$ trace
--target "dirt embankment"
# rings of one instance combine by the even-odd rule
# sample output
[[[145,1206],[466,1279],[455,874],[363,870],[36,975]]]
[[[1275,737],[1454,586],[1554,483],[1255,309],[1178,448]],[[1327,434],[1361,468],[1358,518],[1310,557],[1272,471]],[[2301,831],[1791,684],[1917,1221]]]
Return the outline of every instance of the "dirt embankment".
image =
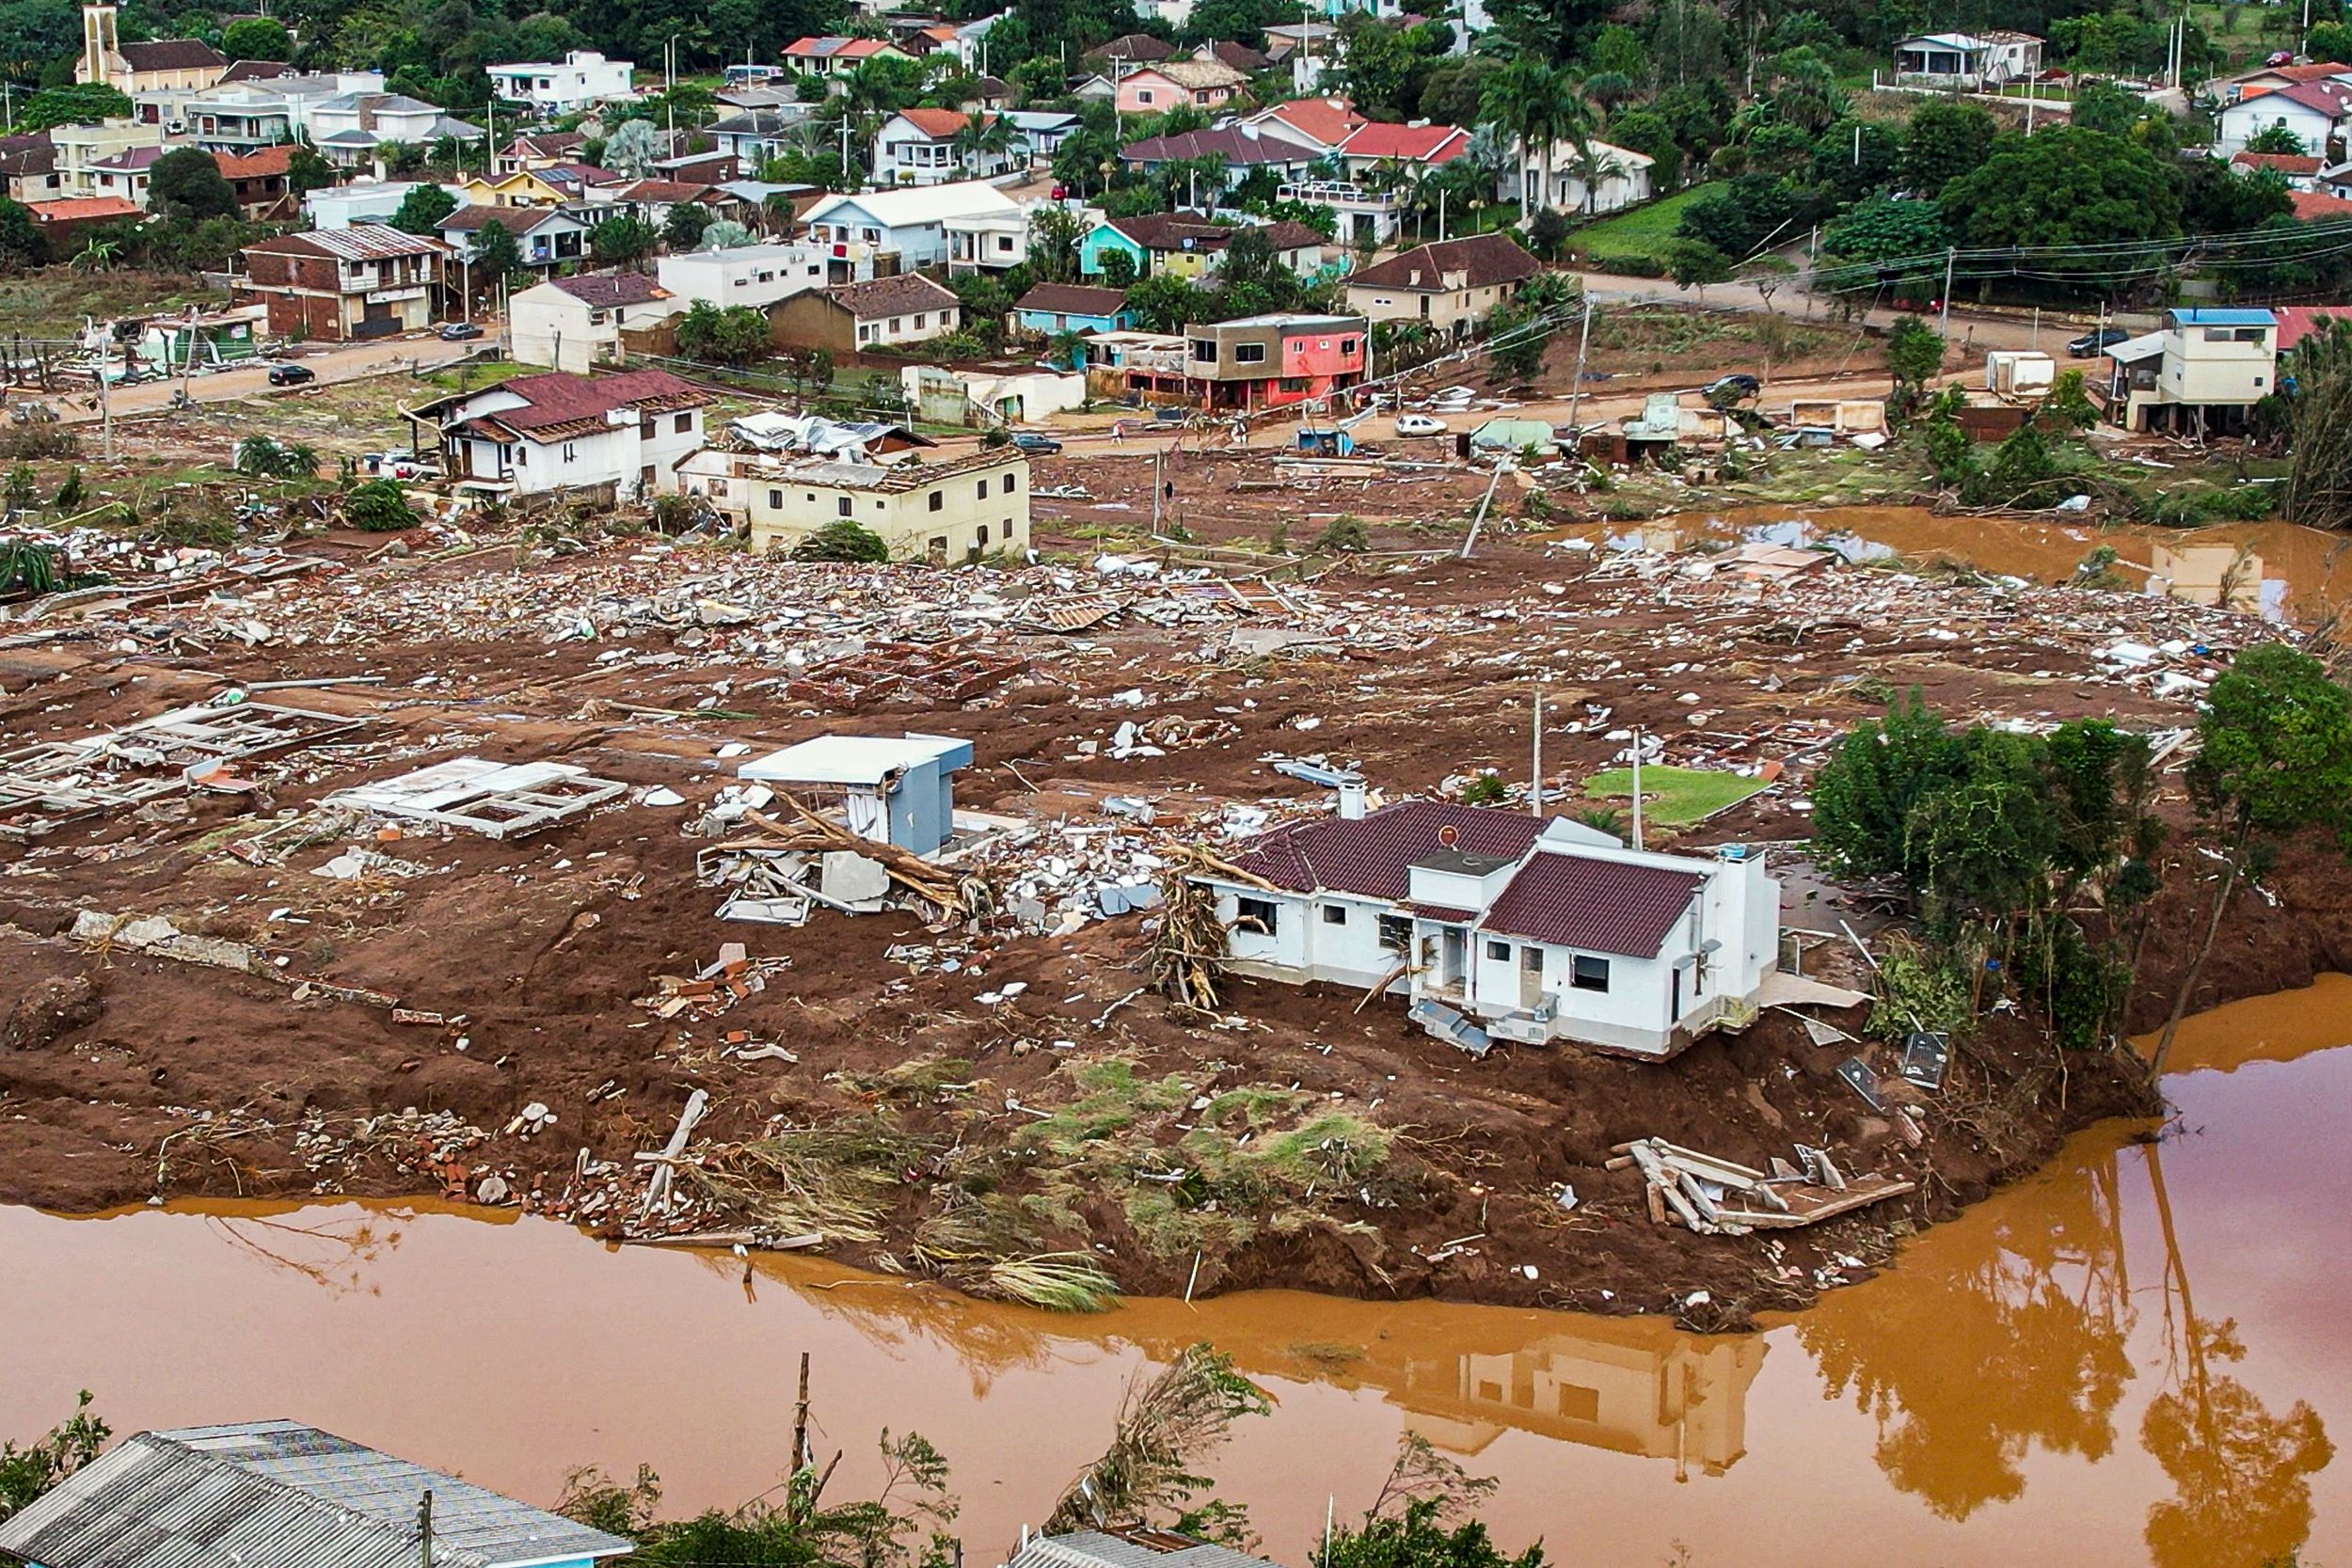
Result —
[[[257,795],[203,792],[64,824],[11,852],[0,899],[0,1198],[73,1211],[186,1194],[475,1194],[494,1175],[513,1203],[610,1226],[587,1190],[633,1182],[696,1087],[713,1099],[693,1148],[726,1174],[817,1128],[829,1163],[767,1169],[850,1260],[986,1283],[975,1258],[1086,1251],[1131,1292],[1281,1286],[1620,1310],[1674,1309],[1707,1326],[1800,1303],[2043,1158],[2067,1130],[2137,1103],[2129,1075],[2105,1060],[2064,1061],[2013,1017],[1990,1019],[1936,1094],[1900,1085],[1883,1045],[1859,1047],[1927,1129],[1917,1147],[1835,1074],[1855,1044],[1819,1045],[1786,1013],[1655,1066],[1565,1048],[1508,1048],[1478,1062],[1414,1031],[1394,1004],[1321,989],[1235,982],[1208,1019],[1137,991],[1147,913],[1091,918],[1057,937],[1010,922],[930,931],[911,914],[818,914],[797,929],[718,922],[687,826],[731,775],[723,748],[910,728],[971,736],[979,753],[958,800],[1025,820],[1035,835],[1000,874],[1053,897],[1089,855],[1134,866],[1166,833],[1219,836],[1236,811],[1327,810],[1322,793],[1271,771],[1274,753],[1355,762],[1391,795],[1456,789],[1471,768],[1522,774],[1532,676],[1549,691],[1547,775],[1558,789],[1612,762],[1629,725],[1668,735],[1677,760],[1785,769],[1773,789],[1683,835],[1686,844],[1803,837],[1803,784],[1827,738],[1909,684],[1953,714],[2185,722],[2185,701],[2097,657],[2123,629],[2220,650],[2271,633],[2255,621],[2122,595],[1922,580],[1845,566],[1768,583],[1501,541],[1479,560],[1357,565],[1248,615],[1133,585],[1126,614],[1070,638],[1019,631],[1007,605],[1107,586],[1089,573],[824,572],[623,544],[549,562],[379,565],[215,602],[153,606],[39,646],[0,647],[0,720],[10,746],[87,733],[242,683],[368,673],[381,684],[278,694],[362,721],[347,737],[248,768]],[[1918,1185],[1916,1194],[1814,1230],[1706,1240],[1648,1220],[1637,1175],[1605,1168],[1614,1144],[1653,1135],[1759,1166],[1804,1143]],[[397,838],[314,814],[333,789],[461,754],[566,760],[686,805],[621,804],[514,844],[460,833]],[[2293,983],[2352,958],[2352,879],[2321,859],[2294,858],[2228,927],[2198,1005]],[[251,944],[262,974],[202,967],[69,936],[81,911],[169,914],[181,929]],[[1011,666],[979,690],[938,677],[874,683],[857,673],[880,649],[950,640]],[[1870,926],[1861,903],[1791,882],[1788,923],[1823,932],[1807,972],[1852,979],[1839,920]],[[664,975],[688,980],[743,941],[760,987],[666,1012]],[[2146,1022],[2196,917],[2185,869],[2147,946]],[[1165,745],[1113,755],[1120,724],[1166,721]],[[1153,799],[1157,829],[1103,812],[1111,796]],[[293,824],[269,854],[241,856],[257,820]],[[740,1215],[745,1190],[722,1180],[705,1222]],[[358,878],[321,874],[354,848],[386,857]],[[444,1022],[397,1022],[383,999]],[[306,822],[334,831],[288,852]]]

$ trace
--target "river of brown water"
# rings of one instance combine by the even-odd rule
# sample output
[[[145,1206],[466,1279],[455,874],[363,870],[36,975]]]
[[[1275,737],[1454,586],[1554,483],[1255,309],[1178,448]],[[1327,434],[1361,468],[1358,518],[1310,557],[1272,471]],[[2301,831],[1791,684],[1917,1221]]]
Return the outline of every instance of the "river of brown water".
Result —
[[[2070,581],[2088,555],[2103,545],[2115,550],[2114,578],[2128,589],[2163,592],[2201,604],[2219,605],[2312,626],[2352,599],[2352,536],[2278,522],[2227,524],[2191,531],[2140,526],[2101,527],[2058,516],[2042,518],[1942,515],[1917,506],[1798,507],[1775,505],[1668,515],[1639,524],[1577,525],[1545,536],[1622,548],[1677,549],[1707,542],[1768,542],[1797,547],[1829,547],[1857,562],[1899,556],[1912,564],[1956,563],[2048,585]]]
[[[1501,1484],[1484,1513],[1506,1546],[1545,1536],[1557,1564],[2114,1564],[2232,1568],[2301,1546],[2307,1564],[2352,1561],[2352,1463],[2332,1456],[2352,1425],[2352,1167],[2339,1155],[2352,1079],[2352,977],[2329,976],[2312,990],[2227,1006],[2190,1022],[2169,1088],[2181,1116],[2160,1144],[2122,1123],[2081,1134],[2045,1172],[1915,1242],[1888,1272],[1751,1337],[1692,1337],[1661,1323],[1421,1303],[1383,1306],[1268,1291],[1196,1304],[1152,1300],[1076,1320],[974,1303],[803,1260],[765,1258],[748,1285],[736,1259],[602,1245],[560,1225],[416,1205],[203,1206],[79,1220],[0,1208],[0,1435],[30,1436],[89,1387],[117,1431],[283,1414],[542,1502],[553,1501],[570,1466],[656,1467],[672,1511],[734,1503],[772,1486],[788,1448],[799,1353],[813,1352],[819,1452],[848,1451],[834,1486],[845,1497],[872,1480],[877,1430],[920,1430],[952,1461],[969,1561],[990,1565],[1105,1441],[1123,1387],[1194,1339],[1216,1342],[1279,1402],[1211,1463],[1224,1496],[1248,1503],[1271,1558],[1300,1564],[1327,1508],[1362,1510],[1408,1431]]]

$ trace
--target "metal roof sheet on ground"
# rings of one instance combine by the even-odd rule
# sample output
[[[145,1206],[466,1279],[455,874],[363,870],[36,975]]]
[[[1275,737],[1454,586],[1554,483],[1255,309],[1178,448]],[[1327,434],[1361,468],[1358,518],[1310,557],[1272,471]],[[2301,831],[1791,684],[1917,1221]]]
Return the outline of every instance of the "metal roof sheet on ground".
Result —
[[[1189,1541],[1171,1532],[1154,1532],[1154,1540],[1149,1543],[1100,1531],[1080,1531],[1059,1536],[1032,1538],[1014,1557],[1008,1568],[1269,1568],[1266,1560],[1215,1544]],[[1159,1545],[1160,1538],[1182,1544]]]
[[[970,765],[973,751],[969,742],[951,737],[911,734],[900,736],[828,736],[803,742],[739,766],[739,777],[764,782],[844,785],[876,785],[893,772],[927,762],[937,762],[944,769]]]
[[[2123,363],[2135,362],[2161,353],[2164,334],[2160,333],[2149,333],[2108,345],[2104,352],[2109,357]]]
[[[435,1560],[444,1568],[482,1568],[621,1555],[632,1544],[465,1481],[293,1421],[267,1420],[142,1433],[127,1440],[0,1525],[0,1550],[56,1568],[411,1568],[419,1559],[418,1507],[424,1491],[434,1494]]]

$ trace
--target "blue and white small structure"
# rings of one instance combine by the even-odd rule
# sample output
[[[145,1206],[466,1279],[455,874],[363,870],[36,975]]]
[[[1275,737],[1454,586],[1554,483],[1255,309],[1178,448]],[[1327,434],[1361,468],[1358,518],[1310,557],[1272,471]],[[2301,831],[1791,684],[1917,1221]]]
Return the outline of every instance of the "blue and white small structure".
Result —
[[[850,832],[928,859],[940,853],[954,832],[953,772],[973,763],[973,745],[958,738],[910,733],[900,736],[826,736],[800,743],[740,765],[739,777],[796,793],[813,790],[842,798]]]

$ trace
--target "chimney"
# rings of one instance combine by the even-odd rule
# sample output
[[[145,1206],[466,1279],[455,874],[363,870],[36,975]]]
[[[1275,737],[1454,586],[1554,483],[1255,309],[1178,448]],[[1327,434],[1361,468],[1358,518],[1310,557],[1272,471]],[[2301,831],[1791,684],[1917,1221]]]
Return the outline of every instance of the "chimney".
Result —
[[[1367,789],[1366,784],[1360,776],[1350,775],[1343,778],[1337,785],[1339,818],[1345,820],[1360,820],[1365,816]]]

